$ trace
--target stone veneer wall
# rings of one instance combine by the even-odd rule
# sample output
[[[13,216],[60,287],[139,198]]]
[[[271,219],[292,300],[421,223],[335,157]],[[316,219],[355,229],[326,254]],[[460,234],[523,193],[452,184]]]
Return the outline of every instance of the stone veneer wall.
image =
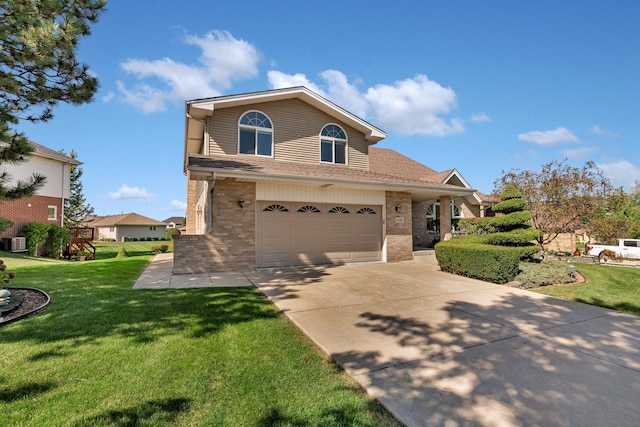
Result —
[[[387,261],[390,262],[404,261],[413,259],[412,213],[412,208],[411,197],[409,193],[395,192],[386,192],[386,231],[387,253]],[[400,206],[400,211],[396,212],[395,207]]]
[[[174,274],[203,273],[229,271],[240,271],[255,270],[256,266],[256,215],[255,211],[256,207],[256,184],[252,183],[222,180],[215,183],[214,192],[213,226],[209,233],[202,235],[174,235]],[[238,202],[241,198],[245,200],[244,209],[240,208]]]
[[[561,252],[574,253],[576,250],[576,237],[575,233],[562,233],[555,237],[551,242],[546,245],[545,250],[555,252]],[[545,235],[545,239],[549,238],[549,235]]]

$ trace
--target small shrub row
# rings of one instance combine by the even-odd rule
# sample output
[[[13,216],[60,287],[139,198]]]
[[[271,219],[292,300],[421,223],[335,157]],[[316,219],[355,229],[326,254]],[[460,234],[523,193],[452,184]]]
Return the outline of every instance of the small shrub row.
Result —
[[[124,237],[123,240],[125,242],[149,241],[163,241],[167,240],[166,238],[152,237],[139,237],[141,238],[135,237]]]
[[[153,245],[151,249],[154,254],[162,253],[166,253],[168,250],[170,245],[164,244],[160,245]]]

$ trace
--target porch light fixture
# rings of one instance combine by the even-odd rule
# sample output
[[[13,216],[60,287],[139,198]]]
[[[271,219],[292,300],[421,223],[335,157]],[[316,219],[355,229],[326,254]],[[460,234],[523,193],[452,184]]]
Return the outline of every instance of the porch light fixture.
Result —
[[[243,209],[246,203],[244,199],[242,198],[241,197],[238,201],[238,204],[241,209]]]
[[[401,210],[401,205],[399,204],[397,204],[394,209],[395,209],[395,212],[400,212]]]

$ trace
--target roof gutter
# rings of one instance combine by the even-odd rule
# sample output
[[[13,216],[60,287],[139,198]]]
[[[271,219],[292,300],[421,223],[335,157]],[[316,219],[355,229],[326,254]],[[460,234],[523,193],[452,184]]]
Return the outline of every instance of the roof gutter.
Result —
[[[198,172],[199,175],[210,175],[212,180],[230,178],[258,182],[276,182],[300,184],[302,183],[311,185],[326,186],[336,185],[344,187],[374,190],[382,190],[404,192],[433,192],[441,195],[462,196],[467,196],[472,195],[477,190],[443,184],[434,186],[428,185],[374,181],[300,176],[298,175],[256,173],[240,171],[231,171],[226,169],[189,167],[189,171]]]

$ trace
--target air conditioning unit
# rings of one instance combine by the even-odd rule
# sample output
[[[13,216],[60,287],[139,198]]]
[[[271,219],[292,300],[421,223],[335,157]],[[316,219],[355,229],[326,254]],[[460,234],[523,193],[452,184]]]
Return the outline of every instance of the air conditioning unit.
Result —
[[[27,251],[26,244],[26,238],[24,237],[13,237],[15,238],[11,238],[11,249],[10,247],[11,252],[25,252]]]

